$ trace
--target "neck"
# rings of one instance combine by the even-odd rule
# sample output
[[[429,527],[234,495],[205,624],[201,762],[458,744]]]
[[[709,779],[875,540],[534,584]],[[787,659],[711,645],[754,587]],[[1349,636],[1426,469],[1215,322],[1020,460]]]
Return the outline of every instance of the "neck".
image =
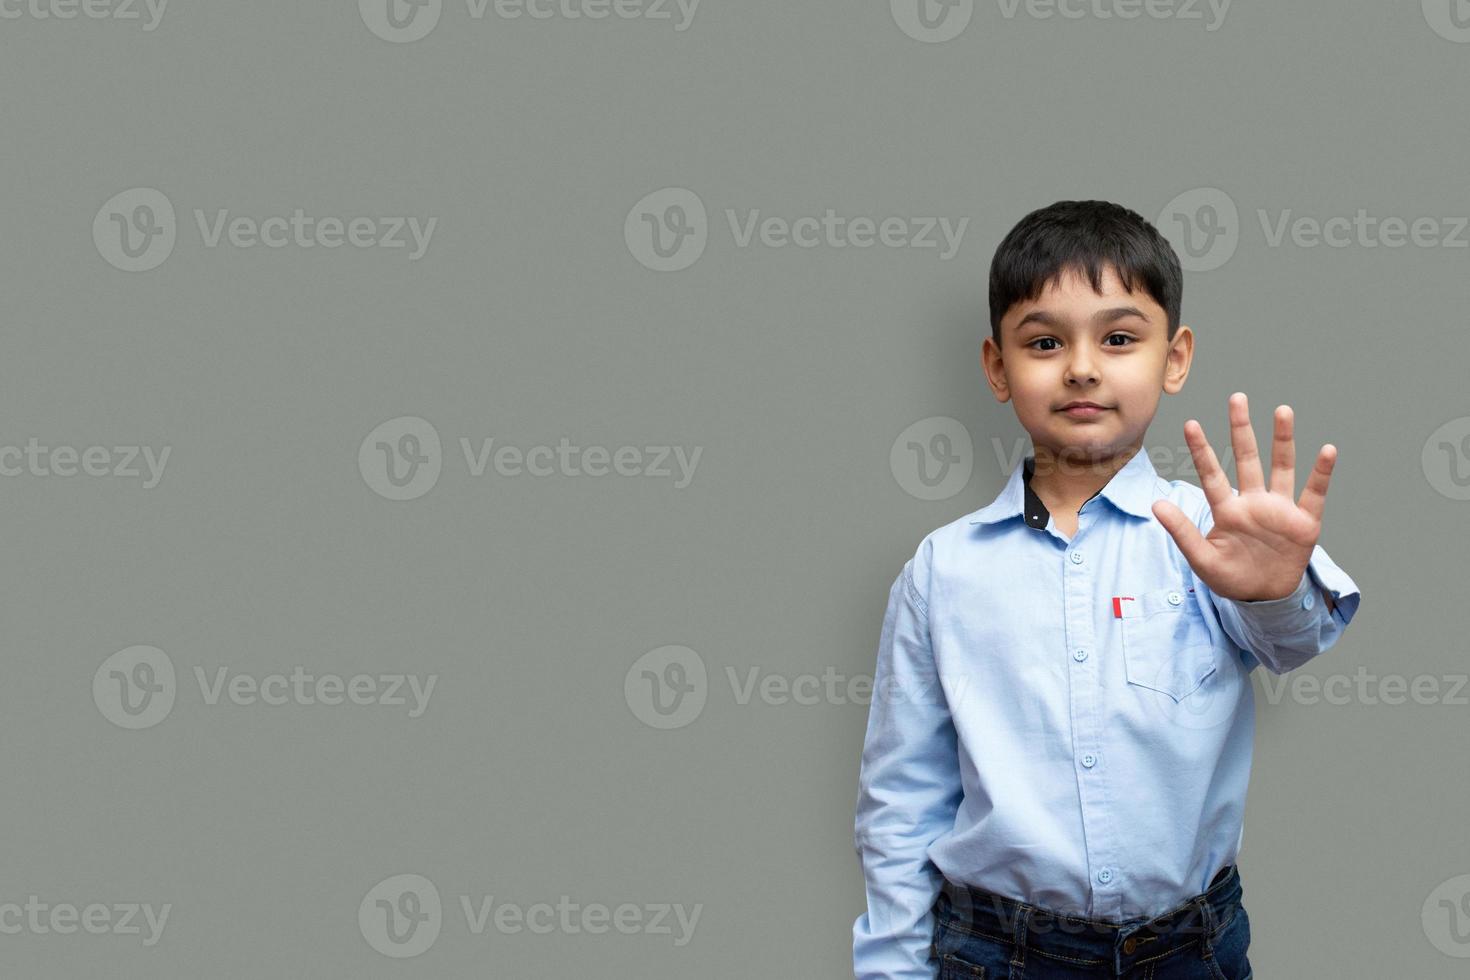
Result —
[[[1141,450],[1141,446],[1126,446],[1114,451],[1085,452],[1070,448],[1057,449],[1039,445],[1034,448],[1034,468],[1029,485],[1053,513],[1062,512],[1073,514],[1103,487]]]

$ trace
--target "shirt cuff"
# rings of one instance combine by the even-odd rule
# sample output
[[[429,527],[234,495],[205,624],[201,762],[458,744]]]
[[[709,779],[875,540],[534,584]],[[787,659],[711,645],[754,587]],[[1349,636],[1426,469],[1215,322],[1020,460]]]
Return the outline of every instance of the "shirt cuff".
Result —
[[[1328,557],[1323,549],[1318,545],[1301,580],[1290,595],[1268,600],[1237,600],[1234,605],[1256,631],[1264,635],[1287,634],[1330,616],[1344,627],[1352,619],[1360,600],[1360,593],[1355,583]],[[1322,595],[1323,589],[1333,596],[1334,609],[1329,613]]]

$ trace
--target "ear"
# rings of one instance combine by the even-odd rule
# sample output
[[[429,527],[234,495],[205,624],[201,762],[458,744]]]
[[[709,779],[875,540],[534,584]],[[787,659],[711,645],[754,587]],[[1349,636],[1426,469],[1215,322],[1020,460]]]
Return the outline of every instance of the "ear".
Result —
[[[1004,403],[1010,400],[1009,386],[1005,374],[1001,350],[991,337],[987,337],[983,340],[981,361],[988,383],[998,402]]]
[[[1169,346],[1165,364],[1163,383],[1163,390],[1169,394],[1177,394],[1183,387],[1191,366],[1193,350],[1193,333],[1188,326],[1181,324]]]

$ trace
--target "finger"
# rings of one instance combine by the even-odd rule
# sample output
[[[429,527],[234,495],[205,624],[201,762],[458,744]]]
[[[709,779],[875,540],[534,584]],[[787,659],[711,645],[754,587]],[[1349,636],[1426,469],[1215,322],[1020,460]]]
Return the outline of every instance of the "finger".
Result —
[[[1185,437],[1204,491],[1208,501],[1213,507],[1227,500],[1232,494],[1230,483],[1205,435],[1204,430],[1197,420],[1190,419],[1185,424]]]
[[[1250,422],[1247,396],[1242,392],[1236,392],[1229,397],[1229,415],[1232,446],[1235,454],[1238,486],[1241,493],[1264,490],[1264,476],[1253,429]]]
[[[1294,479],[1295,454],[1294,447],[1294,414],[1289,405],[1283,405],[1276,408],[1270,486],[1270,492],[1284,494],[1289,500],[1295,496]]]
[[[1325,499],[1337,455],[1336,447],[1331,444],[1325,444],[1320,451],[1297,505],[1320,521],[1325,508]]]
[[[1152,512],[1172,537],[1192,569],[1202,577],[1212,557],[1211,546],[1191,520],[1174,503],[1161,499],[1152,504]]]

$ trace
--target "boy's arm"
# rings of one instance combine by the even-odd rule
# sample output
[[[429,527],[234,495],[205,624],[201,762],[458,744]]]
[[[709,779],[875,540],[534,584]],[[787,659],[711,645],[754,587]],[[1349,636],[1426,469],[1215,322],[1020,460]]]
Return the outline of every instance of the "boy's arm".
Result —
[[[1270,671],[1279,675],[1299,667],[1333,646],[1355,614],[1361,601],[1361,592],[1350,576],[1337,565],[1320,545],[1315,545],[1302,580],[1291,594],[1276,599],[1252,601],[1233,600],[1218,596],[1206,587],[1204,591],[1212,603],[1222,627],[1236,644],[1249,652]],[[1202,534],[1207,534],[1214,523],[1211,511],[1206,507],[1199,526]]]
[[[857,980],[934,980],[937,969],[930,956],[933,934],[932,906],[939,895],[941,876],[926,854],[931,843],[951,828],[961,795],[956,733],[934,663],[925,602],[915,582],[914,561],[910,559],[891,588],[880,639],[860,775],[854,839],[865,877],[867,911],[853,926],[854,973]],[[927,588],[927,574],[921,570],[919,583]]]

